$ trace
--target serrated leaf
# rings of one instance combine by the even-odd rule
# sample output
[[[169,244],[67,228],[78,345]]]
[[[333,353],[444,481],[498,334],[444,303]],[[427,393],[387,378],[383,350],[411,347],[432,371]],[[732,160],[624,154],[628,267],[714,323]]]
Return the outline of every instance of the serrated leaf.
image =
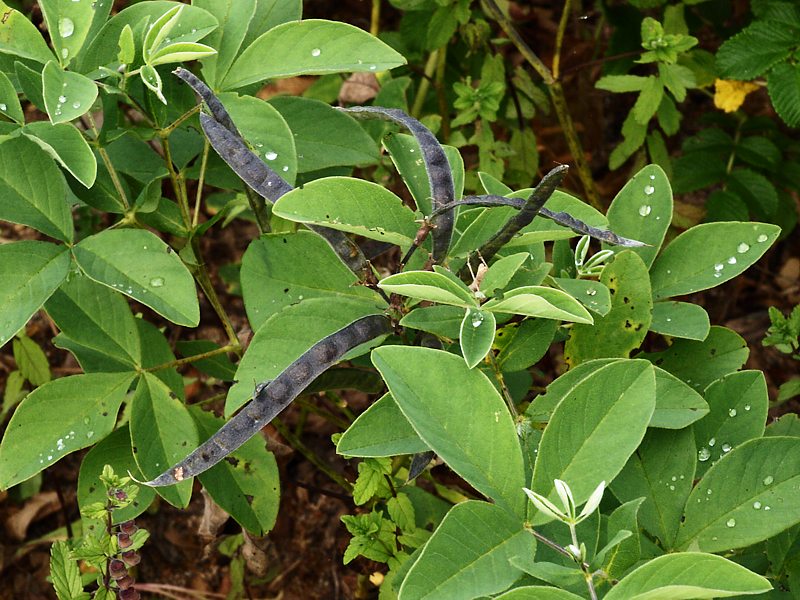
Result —
[[[36,143],[88,189],[92,187],[95,181],[97,173],[97,160],[85,139],[74,125],[63,123],[52,125],[44,121],[27,124],[23,129],[23,134]]]
[[[399,245],[406,248],[410,247],[418,229],[413,212],[401,203],[401,199],[382,186],[367,181],[342,177],[329,177],[313,181],[282,196],[273,207],[273,214],[296,222],[317,224],[342,231],[349,232],[380,241]]]
[[[797,42],[796,31],[789,27],[776,27],[774,23],[760,20],[756,20],[741,32],[725,41],[719,49],[716,56],[716,63],[722,77],[729,79],[750,80],[765,73],[769,68],[789,57]]]
[[[774,185],[763,175],[747,168],[737,168],[731,172],[727,181],[728,189],[747,203],[753,213],[764,219],[772,217],[775,213],[779,203],[777,192]]]
[[[786,124],[792,127],[800,127],[800,66],[786,62],[776,65],[769,73],[767,77],[769,95],[776,111]]]
[[[653,76],[649,76],[638,97],[632,111],[635,120],[641,125],[646,125],[655,114],[661,102],[664,91],[663,85],[660,79]]]
[[[97,85],[91,80],[81,74],[70,71],[63,71],[54,61],[50,61],[45,66],[42,72],[42,80],[44,104],[52,124],[68,122],[79,117],[89,111],[97,97],[98,93]]]
[[[687,294],[714,287],[737,276],[758,260],[778,237],[781,229],[774,225],[759,223],[718,222],[698,225],[686,231],[673,240],[655,261],[650,272],[654,300]]]
[[[90,596],[83,589],[80,572],[77,562],[71,558],[69,544],[64,541],[55,541],[51,547],[50,552],[50,574],[55,592],[59,600],[88,600]]]
[[[199,323],[199,306],[193,278],[176,253],[159,238],[149,231],[134,229],[117,229],[104,231],[84,239],[74,247],[73,251],[78,265],[92,279],[125,294],[146,305],[173,322],[193,327]]]
[[[174,395],[164,383],[150,373],[144,373],[139,380],[131,403],[130,424],[131,443],[135,460],[145,478],[151,479],[182,459],[199,444],[197,428],[185,405]],[[192,479],[189,478],[173,486],[155,488],[156,492],[169,503],[178,507],[187,507],[192,493]]]
[[[383,71],[405,64],[405,59],[398,53],[373,36],[349,24],[312,19],[281,24],[271,29],[252,42],[235,61],[222,83],[224,89],[234,89],[265,80],[303,75],[364,71],[369,72]],[[263,56],[271,56],[270,61],[264,61]]]
[[[101,373],[77,375],[54,380],[34,390],[20,404],[13,415],[0,447],[0,488],[5,489],[30,477],[56,462],[69,453],[92,445],[112,431],[119,408],[135,374],[131,373]]]
[[[65,242],[71,242],[74,234],[70,206],[67,199],[67,188],[63,176],[48,155],[32,141],[26,137],[18,137],[0,141],[0,194],[4,198],[0,205],[0,219],[30,226],[49,236]],[[26,156],[24,161],[19,160],[19,156]]]
[[[18,331],[52,294],[66,277],[69,269],[70,261],[68,251],[63,247],[39,241],[20,241],[0,245],[0,281],[4,282],[0,290],[0,314],[2,318],[0,326],[0,345],[4,344]]]

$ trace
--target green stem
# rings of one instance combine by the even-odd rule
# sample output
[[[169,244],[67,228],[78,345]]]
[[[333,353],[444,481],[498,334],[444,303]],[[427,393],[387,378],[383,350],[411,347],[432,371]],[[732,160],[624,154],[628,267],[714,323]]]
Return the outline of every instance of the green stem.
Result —
[[[266,200],[256,193],[245,184],[245,194],[251,209],[253,211],[260,234],[269,233],[271,229],[269,214],[267,210]]]
[[[440,48],[435,76],[435,85],[442,121],[441,132],[442,130],[441,139],[448,144],[451,132],[449,110],[445,91],[444,82],[446,69],[447,45],[445,45]]]
[[[411,116],[418,119],[421,114],[426,97],[430,87],[430,83],[436,69],[440,50],[438,49],[431,52],[426,63],[424,70],[424,74],[420,81],[419,87],[412,106],[411,112]]]
[[[555,47],[553,61],[552,72],[554,80],[559,80],[560,76],[560,62],[563,39],[571,8],[571,0],[565,0],[564,6],[556,35]]]
[[[141,370],[144,372],[152,372],[170,368],[175,368],[201,360],[230,352],[234,352],[238,353],[241,349],[241,345],[237,342],[236,344],[231,344],[202,353],[186,357],[151,367]]]
[[[381,0],[372,0],[371,18],[370,27],[370,32],[373,36],[377,36],[380,30],[381,2]]]
[[[92,131],[95,137],[96,147],[111,178],[113,184],[118,194],[126,212],[129,210],[130,206],[128,199],[118,175],[117,171],[114,167],[106,150],[99,142],[99,133],[96,127],[96,124],[90,111],[86,113]]]
[[[736,130],[733,142],[731,153],[728,160],[726,167],[726,174],[729,175],[732,171],[736,155],[736,148],[741,138],[741,127],[743,124],[743,119],[739,119]]]
[[[177,172],[173,163],[170,143],[168,138],[162,138],[162,146],[164,153],[165,162],[168,169],[175,197],[178,204],[184,225],[189,230],[191,226],[191,218],[189,212],[188,199],[184,183],[181,174]]]
[[[194,270],[194,276],[221,322],[231,345],[238,346],[237,354],[241,354],[241,347],[230,319],[224,309],[214,288],[207,270],[203,264],[199,264]],[[193,237],[191,241],[193,251],[196,257],[200,257],[199,239]]]
[[[491,349],[488,355],[496,379],[502,391],[506,403],[513,418],[516,422],[518,414],[515,404],[508,388],[501,370]]]
[[[176,119],[174,122],[164,128],[158,130],[157,132],[160,137],[165,138],[167,137],[185,121],[200,111],[200,105],[195,105],[195,106]]]
[[[287,427],[283,424],[279,418],[272,420],[273,425],[280,434],[293,448],[299,452],[317,468],[324,473],[347,492],[352,493],[353,486],[341,475],[332,469],[326,462],[321,459],[312,451]]]
[[[204,139],[204,146],[202,154],[200,170],[197,187],[194,210],[192,217],[192,229],[197,228],[200,209],[202,194],[208,159],[210,147],[210,144],[207,139]]]

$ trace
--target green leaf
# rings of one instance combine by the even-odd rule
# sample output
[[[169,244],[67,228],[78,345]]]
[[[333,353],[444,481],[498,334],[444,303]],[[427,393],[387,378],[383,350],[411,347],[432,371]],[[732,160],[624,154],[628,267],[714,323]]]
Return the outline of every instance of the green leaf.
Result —
[[[78,265],[92,279],[125,294],[146,305],[174,323],[194,327],[199,323],[199,307],[193,278],[176,253],[159,238],[149,231],[136,229],[118,229],[105,231],[84,239],[74,247],[73,251]]]
[[[337,444],[337,453],[348,456],[361,457],[387,457],[399,455],[421,453],[429,450],[428,446],[422,441],[409,423],[391,395],[387,393],[371,405],[367,410],[363,412],[343,434]]]
[[[264,439],[256,435],[223,461],[198,476],[205,489],[214,501],[242,526],[254,535],[265,535],[274,526],[278,511],[280,482],[278,470],[274,455],[266,449]],[[209,439],[225,422],[206,411],[193,407],[190,412],[198,428],[201,440]]]
[[[71,558],[69,544],[65,541],[57,541],[52,544],[50,551],[50,574],[55,592],[59,600],[88,600],[91,596],[83,590],[81,576],[77,561]]]
[[[91,188],[95,181],[97,173],[97,163],[96,158],[85,139],[73,125],[63,123],[52,125],[45,121],[29,123],[23,129],[23,134],[35,142],[64,168],[87,188]]]
[[[84,44],[93,22],[95,7],[89,2],[83,1],[41,0],[40,4],[55,52],[61,64],[65,66],[78,54]]]
[[[650,427],[656,427],[668,429],[681,429],[703,418],[709,412],[709,408],[705,400],[690,386],[663,369],[656,367],[656,409],[650,422]]]
[[[294,183],[297,172],[297,152],[292,132],[281,114],[270,104],[252,96],[239,96],[233,92],[220,95],[220,99],[244,138],[248,142],[260,159],[290,184]]]
[[[656,165],[649,165],[633,176],[613,200],[607,214],[609,229],[619,235],[644,242],[650,245],[629,250],[639,255],[646,267],[650,268],[660,248],[672,220],[673,204],[671,187],[664,171]],[[604,248],[615,250],[620,248],[603,243]]]
[[[231,65],[241,49],[246,35],[256,11],[256,6],[264,3],[254,0],[195,0],[194,5],[207,11],[217,16],[220,26],[206,38],[205,42],[217,50],[217,54],[206,58],[202,60],[202,70],[204,78],[212,88],[217,88],[229,70]]]
[[[649,76],[642,89],[632,110],[633,118],[641,125],[646,125],[655,114],[661,102],[664,91],[663,82],[658,78],[653,76]]]
[[[604,215],[583,201],[557,189],[546,203],[545,207],[554,212],[565,212],[591,226],[603,229],[608,228],[608,220]],[[537,216],[532,223],[521,230],[520,234],[513,239],[503,247],[508,249],[521,246],[526,246],[534,242],[539,241],[566,239],[579,235],[569,229],[541,216]],[[523,191],[513,193],[512,197],[522,194]],[[531,193],[526,189],[524,198]]]
[[[746,203],[737,195],[728,191],[718,189],[712,192],[707,198],[705,203],[706,213],[705,222],[727,221],[748,221],[750,212]]]
[[[653,429],[648,432],[641,444],[611,485],[612,492],[622,502],[632,501],[638,498],[646,498],[639,511],[638,518],[641,525],[645,530],[660,541],[661,546],[668,550],[673,548],[684,507],[693,485],[695,475],[696,453],[694,437],[690,428],[678,430],[663,430]]]
[[[292,21],[299,21],[302,16],[302,0],[257,0],[257,5],[255,13],[252,19],[249,23],[248,31],[242,46],[247,47],[257,38],[266,32],[278,25]]]
[[[490,296],[494,295],[495,291],[504,289],[509,283],[515,274],[526,260],[530,259],[530,254],[526,252],[520,252],[499,259],[492,264],[485,273],[479,287],[481,291]]]
[[[711,412],[693,426],[698,447],[698,461],[697,476],[702,477],[711,465],[735,447],[748,440],[763,437],[769,402],[765,378],[762,372],[750,370],[728,374],[709,385],[705,392],[705,397]]]
[[[641,91],[650,84],[652,78],[633,75],[609,75],[600,78],[596,83],[595,87],[602,90],[618,93]]]
[[[172,63],[183,62],[202,59],[216,54],[216,50],[207,45],[194,42],[182,42],[165,46],[151,56],[149,64],[155,66]]]
[[[491,349],[495,333],[496,321],[493,313],[475,308],[468,308],[465,313],[461,324],[459,337],[462,354],[468,367],[473,368],[480,363]]]
[[[557,479],[567,482],[572,490],[576,505],[585,502],[601,481],[611,482],[622,469],[641,441],[655,408],[656,390],[654,369],[646,361],[628,360],[614,362],[599,368],[575,386],[556,408],[541,439],[533,474],[531,489],[552,499],[556,498],[553,481]],[[536,521],[540,523],[548,522],[549,518],[539,515]]]
[[[98,94],[97,86],[93,81],[78,73],[64,71],[53,61],[46,64],[42,72],[43,96],[46,110],[52,124],[72,121],[90,110]]]
[[[54,380],[34,390],[18,405],[0,446],[0,488],[5,489],[27,479],[58,461],[67,454],[94,444],[113,430],[119,408],[126,394],[135,373],[100,373],[77,375]]]
[[[88,451],[81,464],[78,480],[77,492],[78,504],[82,507],[95,502],[107,502],[107,497],[105,488],[99,479],[105,465],[110,465],[119,476],[129,472],[136,478],[144,477],[136,463],[132,452],[130,432],[127,424],[112,432]],[[155,489],[145,486],[138,486],[138,494],[132,503],[126,507],[112,512],[112,522],[116,524],[135,518],[144,512],[150,505],[156,496]],[[92,528],[98,533],[107,525],[90,519],[82,518],[85,534]]]
[[[639,347],[644,339],[651,322],[652,302],[650,298],[649,280],[647,269],[639,255],[631,251],[625,251],[616,255],[613,261],[604,268],[599,281],[611,291],[611,310],[604,316],[595,317],[594,325],[576,325],[571,328],[570,336],[565,345],[565,358],[568,364],[573,367],[587,360],[605,357],[628,357],[631,351]]]
[[[693,71],[689,68],[683,65],[659,62],[658,66],[659,72],[659,77],[664,86],[669,90],[678,102],[683,102],[686,97],[686,89],[697,87],[696,80]]]
[[[15,9],[10,7],[4,2],[0,0],[0,12],[4,18],[0,21],[0,53],[27,58],[43,64],[53,59],[53,55],[36,26],[22,13]]]
[[[4,199],[0,204],[0,219],[27,225],[61,241],[71,242],[73,238],[73,227],[70,207],[67,197],[67,189],[64,178],[49,156],[27,137],[17,137],[0,141],[0,195]],[[24,161],[19,160],[19,156],[26,156]]]
[[[390,517],[401,530],[406,531],[413,531],[416,527],[415,520],[414,507],[408,495],[403,493],[399,493],[387,501],[387,510]]]
[[[358,464],[358,475],[352,491],[354,505],[362,505],[374,498],[384,498],[391,495],[391,491],[385,478],[391,473],[391,460],[387,458],[368,458]]]
[[[764,175],[745,168],[737,168],[732,171],[727,181],[729,190],[744,200],[752,211],[760,218],[765,219],[771,217],[775,212],[778,206],[778,196],[775,187]]]
[[[143,369],[149,369],[153,367],[161,367],[176,360],[169,342],[163,333],[153,324],[143,319],[136,319],[135,323],[138,331],[142,351],[139,361]],[[181,400],[185,399],[183,378],[174,367],[156,369],[153,374],[170,388],[171,392]]]
[[[79,274],[74,274],[57,290],[47,302],[45,308],[60,330],[54,342],[57,347],[69,350],[75,355],[84,371],[118,372],[133,371],[139,363],[141,348],[134,317],[122,295]]]
[[[459,337],[461,324],[463,317],[463,309],[456,306],[438,305],[414,309],[404,316],[399,325],[428,332],[438,336],[454,340]]]
[[[496,600],[577,600],[582,597],[567,591],[553,587],[539,586],[524,586],[513,589],[498,596],[495,596]]]
[[[498,363],[502,370],[506,372],[522,371],[536,363],[543,357],[553,340],[559,325],[557,321],[546,319],[528,318],[518,324],[507,326],[499,330],[496,335],[497,343],[500,348],[497,358]]]
[[[469,598],[484,596],[504,590],[521,574],[520,570],[510,564],[509,560],[515,556],[533,554],[535,550],[535,538],[523,528],[521,521],[497,506],[477,501],[467,501],[453,507],[436,530],[405,577],[399,593],[399,600],[411,599],[415,600],[462,597],[467,590]]]
[[[612,307],[612,300],[609,288],[598,281],[583,279],[559,278],[552,278],[555,284],[581,303],[588,309],[601,316],[607,315],[610,311]]]
[[[696,304],[673,301],[654,302],[651,322],[649,330],[667,336],[703,341],[707,336],[710,330],[710,323],[708,315],[702,307]]]
[[[142,46],[143,48],[143,58],[147,64],[151,64],[150,60],[153,54],[159,49],[179,20],[184,7],[179,4],[174,5],[156,19],[147,27]]]
[[[358,234],[368,238],[399,245],[408,248],[412,243],[418,229],[414,214],[410,209],[404,206],[400,198],[382,186],[367,181],[342,177],[329,177],[313,181],[282,196],[273,207],[273,214],[296,222],[317,224],[339,230]]]
[[[4,282],[0,290],[0,313],[2,320],[0,327],[0,345],[6,343],[30,318],[53,293],[67,276],[70,263],[68,251],[63,247],[39,241],[21,241],[0,245],[0,281]]]
[[[17,367],[24,378],[34,386],[41,386],[51,381],[51,376],[49,363],[47,357],[41,347],[30,338],[23,334],[19,334],[17,338],[13,340],[13,352]]]
[[[772,170],[779,165],[782,159],[782,152],[775,143],[766,137],[755,135],[750,135],[740,139],[736,146],[736,157],[758,168],[768,170]]]
[[[274,379],[288,366],[319,341],[362,317],[381,312],[374,303],[354,298],[341,297],[335,303],[326,298],[312,298],[287,307],[269,319],[258,329],[238,367],[236,375],[237,383],[229,389],[225,407],[225,415],[230,416],[251,398],[256,384]],[[357,348],[350,356],[358,356]]]
[[[623,504],[615,509],[609,516],[606,528],[606,537],[609,538],[614,535],[596,555],[592,561],[593,565],[601,566],[610,577],[618,579],[641,559],[641,541],[638,532],[640,528],[639,523],[640,508],[646,498],[638,497]],[[627,537],[623,537],[626,533],[632,534]]]
[[[523,460],[514,425],[503,400],[487,377],[478,370],[470,370],[460,357],[441,351],[418,347],[386,346],[373,351],[372,360],[384,378],[394,399],[422,440],[454,470],[477,490],[518,515],[524,512],[525,499],[520,488],[525,484]],[[462,410],[469,405],[470,411]]]
[[[169,389],[164,383],[150,373],[144,373],[139,380],[134,397],[131,401],[130,426],[131,442],[135,460],[145,478],[150,480],[181,460],[199,445],[198,433],[194,422],[186,407]],[[180,508],[186,507],[191,497],[193,480],[189,478],[175,485],[156,488],[156,492],[169,503]]]
[[[119,40],[119,47],[118,60],[123,64],[130,64],[135,60],[136,50],[135,42],[133,32],[129,24],[122,29]]]
[[[721,77],[728,79],[750,80],[763,74],[774,65],[788,58],[797,44],[796,31],[792,27],[777,26],[773,22],[757,20],[741,32],[725,41],[719,49],[716,56],[716,64]]]
[[[405,59],[398,53],[368,33],[351,25],[338,22],[311,19],[282,24],[271,29],[259,37],[247,47],[233,64],[221,85],[226,89],[234,89],[265,80],[295,76],[358,71],[375,72],[384,71],[405,64]],[[263,56],[270,56],[270,61],[264,61]]]
[[[485,310],[502,313],[509,313],[589,324],[593,322],[592,317],[584,307],[570,295],[558,289],[541,286],[526,286],[514,289],[504,294],[502,298],[491,299],[481,307]]]
[[[800,498],[797,493],[797,487],[800,482],[800,439],[793,437],[769,437],[751,440],[735,448],[712,467],[693,490],[686,504],[685,517],[678,536],[677,545],[684,548],[715,552],[748,546],[771,537],[800,521]]]
[[[777,64],[769,73],[767,79],[770,98],[776,111],[786,124],[792,127],[800,127],[800,65],[787,63]]]
[[[159,100],[166,106],[167,101],[163,94],[163,83],[159,73],[152,65],[147,64],[142,66],[139,73],[141,80],[148,89],[154,93]]]
[[[395,293],[418,299],[464,307],[477,306],[477,302],[470,290],[463,284],[454,280],[439,272],[421,271],[409,271],[398,273],[385,278],[379,282],[378,287],[389,293]]]
[[[316,171],[336,166],[367,165],[376,163],[379,155],[377,145],[361,126],[349,115],[317,100],[291,96],[278,96],[269,100],[286,121],[290,129],[296,146],[297,158],[297,171],[302,172]]]
[[[718,598],[763,593],[773,588],[766,579],[727,559],[714,555],[691,552],[684,552],[661,556],[651,560],[627,575],[605,596],[605,600],[692,600]]]
[[[779,236],[780,228],[774,225],[758,223],[718,222],[698,225],[686,231],[673,240],[656,260],[651,269],[652,296],[655,300],[692,293],[717,286],[737,276],[758,260]]]
[[[0,112],[19,124],[24,124],[24,116],[16,90],[12,82],[4,72],[0,71]]]
[[[712,326],[706,339],[701,342],[692,340],[677,339],[666,351],[651,353],[642,353],[636,356],[649,360],[663,369],[676,376],[696,390],[703,391],[712,382],[741,368],[747,359],[749,352],[745,340],[732,330],[717,326]]]

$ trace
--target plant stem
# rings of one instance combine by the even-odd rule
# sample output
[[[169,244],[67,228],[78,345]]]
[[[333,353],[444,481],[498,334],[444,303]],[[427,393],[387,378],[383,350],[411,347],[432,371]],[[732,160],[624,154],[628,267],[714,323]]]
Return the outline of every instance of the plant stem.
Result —
[[[92,131],[95,136],[96,147],[111,178],[113,184],[127,213],[130,207],[128,199],[120,180],[117,172],[112,163],[106,150],[99,142],[99,133],[97,129],[96,124],[90,111],[86,113]]]
[[[419,87],[412,106],[411,112],[411,116],[418,119],[420,115],[428,92],[430,87],[430,83],[436,69],[440,50],[438,49],[431,52],[426,63],[424,70],[424,74],[420,81]]]
[[[287,427],[283,424],[279,418],[275,418],[272,423],[281,436],[283,436],[292,447],[299,452],[317,468],[324,473],[347,492],[352,493],[353,486],[341,475],[335,471],[312,451]]]
[[[271,229],[269,221],[269,215],[267,212],[265,199],[260,196],[252,190],[245,184],[245,193],[252,211],[253,211],[260,234],[269,233]]]
[[[501,389],[505,400],[513,419],[516,421],[518,414],[515,404],[506,383],[505,382],[504,377],[497,362],[493,352],[490,349],[488,356],[496,378]]]
[[[449,113],[444,86],[444,81],[446,68],[447,48],[445,44],[440,50],[438,57],[438,61],[435,76],[435,87],[439,104],[440,114],[442,118],[441,133],[441,138],[446,144],[449,140],[451,131]]]
[[[200,105],[198,104],[186,112],[169,125],[157,131],[160,137],[165,138],[167,137],[185,121],[200,111]]]
[[[560,62],[563,39],[571,8],[571,0],[565,0],[563,9],[556,36],[555,47],[553,59],[552,73],[555,80],[559,80],[560,76]]]
[[[170,143],[168,137],[162,137],[162,146],[164,153],[165,162],[170,175],[174,193],[179,207],[183,222],[188,231],[191,226],[191,218],[189,212],[187,195],[182,176],[176,171],[173,163]]]
[[[192,229],[197,228],[205,175],[206,171],[210,147],[210,144],[207,138],[204,138],[204,144],[198,181],[194,209],[192,217]]]
[[[230,352],[240,352],[241,346],[238,342],[235,344],[231,344],[205,352],[175,360],[141,370],[144,372],[153,372],[169,368],[175,368],[201,360]]]
[[[371,18],[370,25],[370,32],[373,36],[377,36],[380,30],[381,1],[382,0],[372,0]]]
[[[241,355],[241,346],[230,319],[224,309],[214,288],[207,270],[203,264],[199,264],[194,270],[194,275],[209,302],[220,319],[231,346],[237,347],[236,353]],[[199,240],[196,238],[192,238],[192,246],[196,256],[199,257]]]
[[[729,175],[732,171],[736,155],[736,149],[739,142],[741,138],[741,128],[743,124],[744,120],[740,118],[737,123],[737,126],[733,142],[731,153],[728,160],[726,167],[726,174]]]
[[[603,208],[597,191],[576,130],[569,111],[561,84],[551,71],[539,58],[516,30],[511,22],[503,13],[494,0],[481,0],[484,11],[492,16],[500,25],[525,59],[541,77],[548,88],[555,111],[574,161],[589,204],[599,210]],[[569,7],[570,0],[566,1],[565,14]]]

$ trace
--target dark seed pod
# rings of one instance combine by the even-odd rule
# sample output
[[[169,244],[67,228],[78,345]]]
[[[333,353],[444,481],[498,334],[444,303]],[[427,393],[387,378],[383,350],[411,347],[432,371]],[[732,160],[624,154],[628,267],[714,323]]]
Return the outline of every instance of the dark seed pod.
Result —
[[[136,551],[131,550],[122,553],[121,557],[125,564],[130,567],[135,566],[139,564],[141,560],[141,555]]]
[[[122,560],[116,559],[112,559],[109,564],[109,574],[112,579],[116,580],[121,578],[128,574],[126,564]]]
[[[321,340],[291,364],[267,385],[258,387],[254,399],[204,443],[182,461],[156,478],[143,484],[156,487],[171,485],[203,472],[212,467],[241,446],[282,411],[315,379],[353,348],[391,331],[391,324],[388,318],[382,315],[370,315],[359,319]]]
[[[117,536],[118,547],[121,549],[125,549],[130,547],[133,543],[129,534],[123,532],[119,532]]]
[[[434,451],[428,451],[426,452],[418,453],[413,456],[409,469],[408,478],[408,482],[412,481],[422,473],[430,462],[434,459],[435,455]]]
[[[208,108],[214,119],[236,136],[240,135],[238,130],[229,114],[221,102],[207,85],[188,70],[179,67],[173,73],[189,85],[201,98]]]

